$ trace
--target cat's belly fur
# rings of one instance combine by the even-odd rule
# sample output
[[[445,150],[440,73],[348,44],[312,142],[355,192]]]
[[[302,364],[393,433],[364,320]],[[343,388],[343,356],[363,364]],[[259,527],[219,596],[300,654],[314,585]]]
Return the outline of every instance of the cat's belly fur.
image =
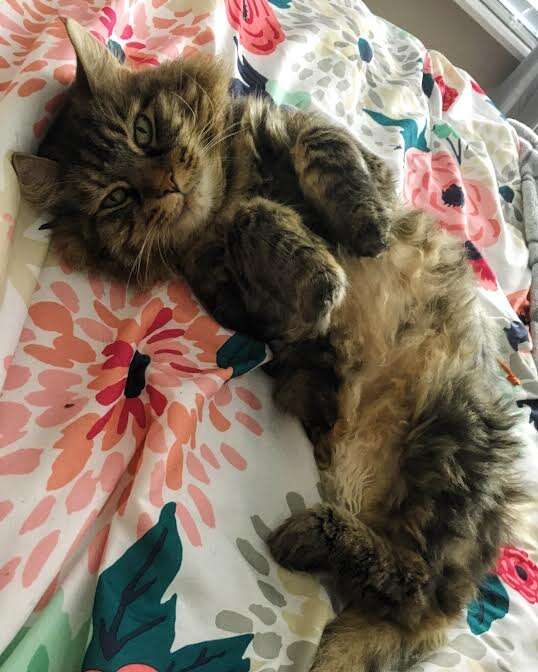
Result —
[[[388,252],[376,259],[343,259],[342,264],[348,276],[349,288],[343,304],[333,315],[331,340],[337,351],[342,381],[337,422],[329,437],[332,466],[323,474],[327,491],[348,508],[366,515],[388,509],[398,495],[399,468],[406,436],[412,432],[427,403],[443,394],[443,388],[466,371],[472,376],[478,366],[484,375],[493,370],[494,352],[487,329],[477,328],[483,318],[476,298],[472,275],[462,255],[462,244],[441,231],[426,216],[419,216],[418,225],[413,233],[396,231]]]

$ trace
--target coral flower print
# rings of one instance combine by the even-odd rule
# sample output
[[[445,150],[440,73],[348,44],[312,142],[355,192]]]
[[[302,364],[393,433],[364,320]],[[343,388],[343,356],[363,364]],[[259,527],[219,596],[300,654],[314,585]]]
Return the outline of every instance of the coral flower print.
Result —
[[[278,44],[284,40],[284,33],[280,24],[267,0],[225,0],[226,8],[229,21],[233,28],[238,31],[241,44],[251,53],[262,55],[266,55],[274,52]]]
[[[538,566],[529,557],[527,551],[513,547],[504,547],[498,560],[496,568],[496,572],[503,581],[512,588],[519,592],[529,603],[534,604],[538,602]]]
[[[28,394],[25,399],[32,405],[47,409],[35,418],[38,425],[44,427],[50,427],[68,422],[79,413],[87,401],[87,397],[79,394],[69,389],[83,382],[81,376],[72,372],[57,370],[49,370],[39,373],[38,380],[43,389]]]
[[[10,418],[0,433],[0,446],[12,444],[27,435],[29,427],[50,429],[51,460],[44,460],[44,488],[62,498],[61,490],[66,489],[65,508],[69,516],[85,509],[100,496],[115,494],[114,510],[123,517],[133,491],[146,490],[149,510],[137,510],[138,529],[145,530],[166,498],[181,496],[177,504],[177,517],[190,543],[198,547],[204,544],[199,523],[213,529],[218,522],[207,492],[215,471],[229,467],[240,472],[247,468],[247,461],[236,448],[229,432],[234,421],[255,438],[264,432],[256,416],[262,405],[254,394],[241,386],[230,388],[225,382],[262,362],[266,353],[263,344],[251,344],[246,338],[228,333],[200,309],[184,282],[159,287],[146,294],[129,295],[124,287],[93,278],[85,279],[72,275],[69,282],[56,279],[49,284],[44,278],[29,312],[30,325],[22,349],[27,367],[9,361],[12,370],[11,388],[28,406],[15,401],[0,402],[0,414]],[[4,470],[35,470],[39,465],[41,451],[34,450],[14,453],[3,466]],[[204,434],[210,426],[216,443],[209,445],[198,438],[199,426]]]
[[[499,238],[501,227],[499,222],[497,204],[494,194],[486,186],[479,182],[463,178],[458,164],[455,158],[447,152],[426,153],[411,147],[406,154],[406,172],[404,182],[404,193],[407,200],[415,207],[427,210],[435,216],[446,230],[464,240],[470,240],[473,245],[481,248],[493,245]]]

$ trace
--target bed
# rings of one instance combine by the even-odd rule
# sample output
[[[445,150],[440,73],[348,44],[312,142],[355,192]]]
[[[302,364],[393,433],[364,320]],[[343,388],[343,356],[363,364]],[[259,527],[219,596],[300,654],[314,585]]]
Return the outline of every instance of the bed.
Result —
[[[74,56],[59,15],[72,16],[92,31],[119,59],[137,69],[198,51],[220,54],[234,66],[233,94],[270,96],[278,104],[320,109],[348,128],[391,167],[405,201],[434,213],[439,223],[465,243],[483,305],[498,327],[506,389],[521,417],[519,428],[525,447],[520,466],[531,487],[538,482],[538,378],[532,342],[537,314],[532,286],[536,279],[538,140],[528,128],[503,118],[477,82],[406,32],[373,15],[362,1],[331,0],[5,0],[0,9],[0,618],[0,672],[143,672],[308,671],[323,629],[338,607],[323,584],[310,576],[289,573],[273,563],[263,542],[267,532],[287,515],[319,500],[318,477],[310,446],[297,422],[277,411],[271,402],[270,383],[259,367],[271,356],[263,344],[223,329],[208,316],[185,284],[179,281],[140,295],[114,284],[71,272],[49,253],[46,221],[22,202],[9,158],[12,150],[35,151],[74,74]],[[447,646],[413,668],[414,672],[521,672],[538,668],[538,506],[532,502],[521,511],[520,529],[449,636]]]

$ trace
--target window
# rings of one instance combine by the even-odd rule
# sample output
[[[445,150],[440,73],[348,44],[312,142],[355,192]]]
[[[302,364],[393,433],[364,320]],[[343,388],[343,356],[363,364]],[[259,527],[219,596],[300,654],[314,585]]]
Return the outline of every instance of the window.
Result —
[[[517,58],[523,60],[532,50],[538,46],[538,0],[455,0],[459,6],[463,9]]]

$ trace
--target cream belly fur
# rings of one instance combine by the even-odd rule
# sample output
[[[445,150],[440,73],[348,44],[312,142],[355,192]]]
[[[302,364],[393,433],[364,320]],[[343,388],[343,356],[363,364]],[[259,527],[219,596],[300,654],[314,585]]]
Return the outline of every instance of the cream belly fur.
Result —
[[[345,257],[340,260],[348,278],[348,291],[343,303],[333,312],[331,341],[343,362],[339,371],[343,381],[339,402],[340,416],[327,441],[332,458],[330,468],[323,472],[323,480],[327,489],[339,503],[355,513],[378,515],[398,498],[398,477],[403,441],[431,397],[442,393],[443,387],[465,366],[479,365],[488,333],[468,328],[470,323],[482,318],[470,269],[463,259],[462,245],[440,229],[425,214],[408,230],[405,215],[394,231],[388,252],[375,259]],[[489,359],[492,344],[488,342]]]

